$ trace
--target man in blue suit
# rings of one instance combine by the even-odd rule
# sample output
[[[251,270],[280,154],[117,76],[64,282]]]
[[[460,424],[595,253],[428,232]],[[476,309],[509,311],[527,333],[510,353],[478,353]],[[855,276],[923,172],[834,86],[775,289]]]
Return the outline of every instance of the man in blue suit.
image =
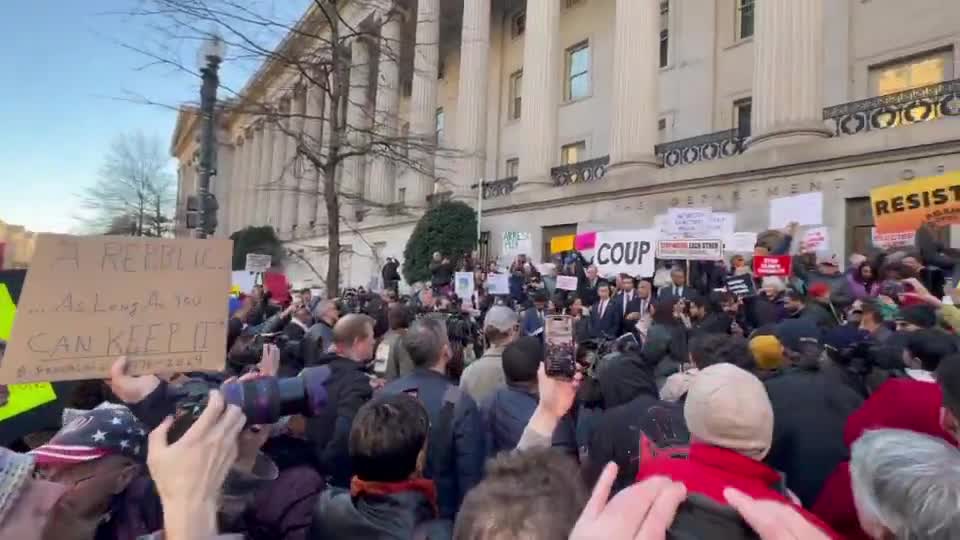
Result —
[[[672,299],[675,303],[680,300],[693,301],[698,295],[695,289],[686,285],[686,272],[682,267],[676,266],[671,269],[670,275],[671,277],[671,283],[660,288],[657,295],[657,300]]]
[[[612,296],[611,288],[609,282],[605,280],[600,280],[597,285],[598,301],[590,308],[591,332],[592,336],[598,338],[602,337],[613,339],[620,335],[622,316],[621,309],[616,301]]]
[[[547,297],[543,291],[536,291],[533,296],[533,306],[524,312],[521,324],[522,336],[538,336],[543,340],[544,323],[546,312]]]

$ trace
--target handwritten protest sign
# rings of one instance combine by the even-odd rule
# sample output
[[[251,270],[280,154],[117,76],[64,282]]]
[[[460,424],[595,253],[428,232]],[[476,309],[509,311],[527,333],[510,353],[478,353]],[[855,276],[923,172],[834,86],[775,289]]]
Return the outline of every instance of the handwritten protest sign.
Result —
[[[740,298],[752,296],[756,295],[756,288],[752,276],[748,274],[743,274],[726,278],[726,286],[728,291]]]
[[[676,235],[681,238],[702,237],[706,235],[711,226],[711,220],[712,210],[709,208],[669,208],[667,213],[664,232],[672,235]]]
[[[657,258],[664,259],[695,260],[715,261],[723,259],[723,242],[720,240],[660,240],[657,245]]]
[[[523,232],[509,231],[503,233],[502,246],[501,254],[506,257],[513,258],[519,255],[524,254],[528,255],[532,253],[532,238],[530,232]]]
[[[250,253],[246,255],[245,266],[245,271],[254,273],[265,272],[271,268],[272,264],[272,256],[268,254],[262,254]]]
[[[792,257],[788,255],[780,256],[755,256],[753,260],[753,265],[754,275],[758,277],[773,276],[789,276],[792,270]]]
[[[655,269],[654,246],[659,234],[655,229],[643,230],[609,231],[597,232],[595,255],[593,261],[598,267],[600,274],[606,276],[624,273],[634,276],[648,277],[653,276]]]
[[[889,249],[893,248],[915,246],[915,241],[916,231],[908,231],[893,233],[878,233],[875,227],[871,229],[871,236],[872,244],[877,247],[883,249]]]
[[[133,374],[222,369],[225,358],[227,303],[224,295],[230,285],[231,242],[227,240],[153,239],[126,237],[80,237],[46,234],[38,236],[35,253],[20,297],[10,343],[0,366],[0,384],[106,378],[115,359],[126,354]]]
[[[909,182],[890,185],[871,190],[870,195],[874,219],[878,233],[889,233],[914,231],[924,222],[937,226],[960,224],[960,170],[935,177],[920,178]]]
[[[808,230],[803,234],[800,243],[800,250],[804,253],[830,251],[829,233],[827,227],[816,227]]]
[[[819,225],[823,223],[823,192],[813,192],[772,199],[769,203],[769,217],[771,229],[782,229],[794,221],[799,225]]]
[[[573,291],[577,291],[578,282],[578,278],[574,276],[558,276],[556,283],[556,288],[562,290]]]

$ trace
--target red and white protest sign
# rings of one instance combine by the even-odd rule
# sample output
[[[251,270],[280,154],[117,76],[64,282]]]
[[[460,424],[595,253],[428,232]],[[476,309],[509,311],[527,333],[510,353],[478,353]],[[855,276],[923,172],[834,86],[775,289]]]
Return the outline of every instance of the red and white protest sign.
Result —
[[[758,277],[773,276],[786,276],[790,275],[792,268],[792,257],[789,255],[782,255],[778,256],[755,256],[753,260],[753,269],[754,275]]]
[[[801,252],[806,253],[822,251],[829,251],[829,235],[827,227],[816,227],[806,231],[801,240],[800,246]]]
[[[885,249],[914,246],[915,242],[916,231],[907,231],[891,233],[878,233],[875,227],[871,229],[871,239],[874,246],[878,248]]]

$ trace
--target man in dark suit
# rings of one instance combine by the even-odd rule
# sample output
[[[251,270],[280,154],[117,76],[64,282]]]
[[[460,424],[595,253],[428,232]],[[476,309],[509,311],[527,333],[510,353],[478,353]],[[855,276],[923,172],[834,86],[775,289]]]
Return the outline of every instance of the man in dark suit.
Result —
[[[615,298],[621,318],[620,335],[633,331],[636,324],[647,311],[651,302],[651,291],[649,283],[641,281],[641,286],[637,287],[637,280],[632,276],[621,274],[622,291]]]
[[[671,284],[660,288],[657,295],[657,299],[661,300],[669,298],[673,298],[675,302],[682,299],[690,301],[697,297],[696,291],[692,288],[686,285],[686,271],[681,267],[674,267],[671,271]]]
[[[604,337],[612,339],[618,337],[621,327],[621,309],[617,304],[614,298],[611,297],[611,290],[609,282],[605,280],[600,280],[597,287],[598,299],[596,303],[591,307],[590,319],[591,317],[591,333],[593,337]]]
[[[544,321],[546,310],[547,298],[545,293],[541,291],[537,291],[533,297],[533,306],[525,311],[521,322],[522,336],[538,336],[543,340]]]

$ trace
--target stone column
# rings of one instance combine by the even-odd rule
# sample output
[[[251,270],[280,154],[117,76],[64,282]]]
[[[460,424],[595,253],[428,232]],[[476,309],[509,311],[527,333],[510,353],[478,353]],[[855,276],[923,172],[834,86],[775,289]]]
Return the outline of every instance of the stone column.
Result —
[[[346,145],[343,152],[363,152],[369,141],[368,132],[372,125],[372,117],[367,108],[368,104],[371,58],[368,43],[359,37],[351,41],[351,63],[346,121]],[[347,158],[344,162],[343,175],[340,191],[341,197],[344,202],[342,217],[349,222],[359,221],[358,216],[365,208],[364,201],[364,186],[366,155],[361,154]]]
[[[247,128],[249,139],[251,143],[248,166],[249,171],[245,185],[246,194],[245,201],[245,221],[247,226],[256,226],[260,224],[257,211],[257,200],[258,196],[257,187],[260,175],[260,167],[262,136],[261,132],[255,122]]]
[[[755,4],[756,31],[754,37],[754,66],[751,147],[788,144],[830,136],[832,132],[823,124],[823,0],[763,0]]]
[[[259,133],[260,159],[259,177],[257,177],[255,202],[258,219],[258,226],[270,225],[270,202],[272,193],[271,186],[273,171],[274,139],[274,130],[270,123],[273,121],[267,117],[261,124]]]
[[[657,161],[654,148],[658,140],[659,94],[659,42],[660,0],[617,0],[616,6],[613,72],[613,115],[610,134],[610,159],[612,166],[639,164],[656,167]]]
[[[410,175],[412,181],[407,187],[406,204],[415,207],[426,207],[426,197],[433,192],[435,176],[434,152],[429,151],[429,147],[436,143],[436,118],[438,98],[438,79],[440,24],[440,0],[418,0],[417,22],[415,43],[412,94],[410,101],[410,134],[415,146],[426,147],[426,151],[415,148],[410,151],[410,158],[418,164],[420,171],[413,171]]]
[[[249,147],[249,141],[242,133],[235,141],[234,163],[232,169],[232,173],[227,190],[230,195],[230,206],[229,210],[230,218],[230,225],[233,230],[240,230],[243,226],[243,218],[242,214],[244,203],[245,192],[243,188],[247,172],[246,163]]]
[[[305,89],[298,84],[291,96],[290,118],[288,122],[290,134],[287,139],[287,162],[285,174],[285,190],[283,222],[286,230],[300,232],[302,226],[305,229],[310,219],[305,216],[306,197],[309,186],[304,183],[305,176],[301,164],[299,146],[305,124],[304,119],[306,112]]]
[[[398,136],[399,90],[399,63],[402,32],[402,17],[398,12],[384,13],[381,21],[380,52],[378,68],[376,101],[375,106],[375,131],[378,137],[386,141],[392,141]],[[365,190],[369,201],[378,206],[384,206],[392,203],[395,191],[395,180],[396,168],[391,158],[381,155],[373,157],[371,170]],[[380,210],[382,214],[382,208],[374,208]]]
[[[322,145],[323,89],[318,84],[308,81],[304,96],[305,102],[305,114],[303,136],[305,146],[313,153],[319,153]],[[319,185],[319,173],[310,161],[304,158],[303,163],[303,176],[301,180],[301,192],[298,229],[312,228],[311,224],[315,224],[318,203]]]
[[[245,147],[243,163],[243,182],[240,189],[242,190],[242,206],[240,212],[240,222],[241,228],[250,226],[254,224],[253,201],[255,195],[253,185],[257,177],[258,156],[255,137],[256,131],[252,126],[248,126],[245,130]]]
[[[283,130],[288,126],[289,101],[284,97],[278,108],[280,114],[268,126],[273,133],[273,141],[271,171],[267,183],[270,189],[268,223],[279,233],[286,231],[282,227],[283,200],[285,195],[284,184],[284,172],[286,168],[286,149],[287,137]]]
[[[520,152],[518,189],[528,189],[533,185],[550,183],[550,170],[558,160],[559,152],[556,143],[557,108],[561,83],[560,70],[561,52],[559,46],[559,15],[561,2],[557,0],[528,0],[526,10],[526,26],[525,30],[522,93],[524,97],[521,120],[523,145]]]
[[[486,152],[487,87],[490,75],[489,70],[491,0],[466,0],[464,6],[460,63],[456,131],[457,149],[465,155],[461,163],[459,180],[463,185],[456,186],[456,196],[475,198],[470,192],[470,186],[479,182],[485,170]]]

